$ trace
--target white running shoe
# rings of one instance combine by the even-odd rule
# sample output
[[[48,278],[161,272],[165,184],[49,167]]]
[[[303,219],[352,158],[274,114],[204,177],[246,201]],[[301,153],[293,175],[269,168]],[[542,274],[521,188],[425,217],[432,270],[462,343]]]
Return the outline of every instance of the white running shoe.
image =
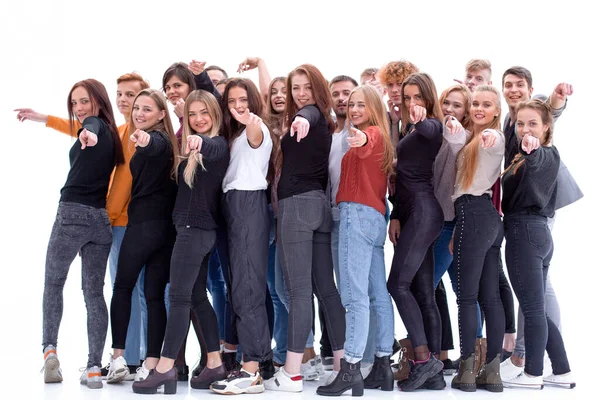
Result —
[[[107,383],[117,383],[122,381],[126,378],[129,373],[129,369],[127,365],[126,361],[123,356],[118,356],[115,360],[111,354],[107,378]]]
[[[141,366],[137,368],[135,376],[134,381],[141,381],[145,380],[148,376],[150,372],[150,370],[146,368],[146,366],[145,361],[144,361]]]
[[[267,390],[279,391],[292,392],[302,392],[303,388],[303,383],[301,375],[294,377],[290,376],[285,370],[282,366],[275,374],[272,378],[264,382],[264,385]]]
[[[316,372],[317,372],[319,377],[321,377],[325,375],[325,370],[324,366],[323,361],[320,355],[316,355],[313,360],[315,362],[315,366]]]
[[[95,389],[102,388],[103,386],[101,374],[100,367],[96,366],[93,366],[89,368],[84,367],[79,370],[83,372],[80,378],[80,384],[87,385],[87,387],[91,389]]]
[[[330,384],[334,381],[337,376],[339,372],[339,371],[332,370],[332,371],[328,377],[326,381],[325,386],[331,385]]]
[[[502,377],[503,386],[509,388],[520,388],[539,389],[543,389],[544,383],[542,376],[533,377],[535,376],[530,376],[523,372],[518,377],[511,380],[506,380]]]
[[[48,345],[44,350],[44,365],[42,369],[44,373],[44,383],[57,383],[63,381],[62,373],[60,367],[60,363],[58,359],[56,351],[56,347],[52,345]]]
[[[524,372],[524,367],[519,367],[513,364],[510,358],[505,359],[500,365],[500,374],[502,381],[510,381],[515,379]]]
[[[558,375],[551,374],[543,378],[543,384],[548,385],[557,386],[570,389],[574,388],[576,385],[572,371],[567,373]]]
[[[265,389],[262,378],[258,372],[251,374],[242,368],[239,370],[235,370],[226,379],[214,382],[210,385],[210,389],[214,392],[221,394],[232,394],[255,393],[262,393]]]
[[[311,359],[306,362],[307,363],[302,363],[301,366],[301,375],[303,380],[307,381],[311,381],[315,380],[319,378],[319,374],[316,369],[315,359]]]

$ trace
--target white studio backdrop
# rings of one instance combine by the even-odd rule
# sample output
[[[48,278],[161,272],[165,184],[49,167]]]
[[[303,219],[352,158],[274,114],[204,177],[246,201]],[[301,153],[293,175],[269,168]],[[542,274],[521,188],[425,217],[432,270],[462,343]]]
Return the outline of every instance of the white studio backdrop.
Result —
[[[499,88],[503,71],[514,65],[526,66],[533,74],[535,93],[550,94],[557,82],[569,82],[575,91],[555,128],[555,144],[586,195],[583,200],[559,212],[554,229],[555,252],[550,274],[562,308],[564,337],[571,362],[582,386],[591,384],[598,298],[598,204],[597,149],[598,125],[596,48],[600,34],[594,15],[582,1],[513,1],[393,2],[376,0],[367,2],[187,1],[154,3],[107,0],[103,2],[25,0],[0,4],[1,76],[0,118],[3,134],[1,165],[4,232],[0,241],[3,289],[0,293],[0,337],[11,363],[0,363],[0,371],[19,370],[17,379],[42,381],[36,372],[41,366],[41,313],[45,252],[62,185],[68,172],[68,152],[74,140],[34,122],[18,123],[13,108],[28,107],[49,114],[67,117],[66,97],[74,82],[91,77],[103,82],[113,98],[118,75],[136,70],[150,82],[151,87],[159,89],[163,72],[172,62],[196,59],[221,66],[235,77],[237,66],[246,56],[260,56],[267,62],[271,76],[285,75],[297,65],[307,62],[316,65],[328,79],[342,73],[357,78],[366,67],[380,67],[390,60],[407,59],[432,76],[439,92],[454,83],[452,78],[463,78],[465,63],[472,58],[488,58],[493,64],[493,84]],[[87,352],[84,303],[80,288],[80,265],[78,259],[73,263],[65,289],[65,310],[59,338],[60,355],[83,367]],[[449,291],[448,299],[454,319],[455,347],[454,358],[458,357],[458,328],[454,295]],[[188,364],[194,363],[198,348],[188,348]],[[390,243],[385,249],[388,269],[394,252]],[[405,335],[400,319],[396,315],[397,337]],[[108,303],[112,293],[107,275],[105,294]],[[256,70],[243,74],[257,82]],[[111,342],[109,331],[105,356],[106,362]],[[125,122],[118,114],[117,124]]]

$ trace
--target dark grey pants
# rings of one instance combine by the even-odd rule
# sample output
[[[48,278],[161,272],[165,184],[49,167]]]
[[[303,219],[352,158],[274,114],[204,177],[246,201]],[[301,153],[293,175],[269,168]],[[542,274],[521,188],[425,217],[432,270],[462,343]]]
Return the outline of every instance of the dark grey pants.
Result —
[[[57,338],[63,311],[63,290],[71,263],[80,251],[82,268],[82,288],[87,310],[87,326],[89,353],[87,367],[100,366],[108,327],[108,314],[103,291],[107,261],[112,243],[112,232],[106,210],[69,202],[60,202],[47,249],[43,303],[43,349],[48,345],[57,345]]]
[[[333,261],[331,251],[331,238],[332,220],[331,207],[323,191],[312,191],[280,200],[278,204],[277,229],[277,245],[285,283],[289,295],[288,340],[288,350],[297,353],[303,353],[309,332],[312,328],[313,318],[312,296],[314,291],[324,312],[324,319],[333,352],[344,348],[345,336],[345,310],[334,282],[333,271]]]
[[[267,312],[265,305],[267,286],[270,222],[265,191],[247,191],[231,190],[224,194],[223,201],[223,212],[227,225],[229,249],[229,274],[231,281],[231,300],[237,334],[243,353],[243,361],[262,361],[272,359],[271,340]]]

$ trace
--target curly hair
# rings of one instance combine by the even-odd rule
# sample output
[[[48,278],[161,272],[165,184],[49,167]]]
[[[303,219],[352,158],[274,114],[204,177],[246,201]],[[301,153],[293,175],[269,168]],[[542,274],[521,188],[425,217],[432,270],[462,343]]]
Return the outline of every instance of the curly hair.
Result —
[[[386,86],[391,83],[402,83],[407,77],[413,73],[419,72],[418,67],[409,61],[402,60],[400,61],[393,61],[388,63],[379,70],[377,77],[380,83],[384,86]]]

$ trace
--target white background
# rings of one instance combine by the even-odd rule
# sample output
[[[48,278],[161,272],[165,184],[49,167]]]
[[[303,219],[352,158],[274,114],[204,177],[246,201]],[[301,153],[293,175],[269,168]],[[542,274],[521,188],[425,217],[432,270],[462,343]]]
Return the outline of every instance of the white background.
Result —
[[[562,308],[564,338],[574,372],[578,376],[579,395],[592,387],[597,361],[598,271],[598,183],[597,170],[598,104],[597,59],[599,38],[597,15],[579,1],[506,1],[398,2],[374,0],[366,2],[327,2],[323,1],[281,2],[242,1],[212,2],[180,0],[176,2],[23,0],[18,2],[3,2],[0,8],[1,85],[0,112],[3,146],[1,159],[3,232],[0,242],[3,288],[0,292],[0,337],[3,347],[0,377],[19,383],[32,382],[32,395],[43,395],[42,377],[37,373],[42,364],[41,341],[41,311],[45,252],[62,185],[68,172],[68,152],[73,140],[33,122],[18,123],[13,108],[30,107],[42,112],[66,117],[66,97],[74,82],[92,77],[104,83],[113,98],[118,75],[135,70],[150,81],[151,87],[159,89],[163,72],[174,61],[204,60],[225,68],[233,77],[238,64],[247,56],[264,57],[272,76],[283,75],[302,62],[314,63],[328,79],[343,73],[357,78],[364,67],[379,67],[391,60],[407,59],[432,76],[440,92],[464,76],[464,66],[470,58],[488,58],[493,63],[493,83],[499,87],[503,71],[514,65],[526,66],[533,74],[535,93],[550,94],[557,82],[570,82],[575,91],[555,130],[555,144],[586,195],[583,200],[559,212],[554,231],[555,251],[550,273]],[[87,350],[84,301],[80,289],[80,263],[74,261],[65,289],[65,310],[59,338],[59,351],[67,384],[75,383],[78,377],[77,368],[86,364]],[[187,363],[194,364],[197,348],[190,343]],[[406,333],[397,317],[397,337]],[[105,285],[106,300],[110,302],[110,284]],[[258,82],[255,70],[244,74]],[[449,301],[455,314],[454,296],[449,294]],[[392,249],[388,244],[386,258],[391,261]],[[3,392],[19,386],[4,385]],[[124,123],[118,114],[117,124]]]

